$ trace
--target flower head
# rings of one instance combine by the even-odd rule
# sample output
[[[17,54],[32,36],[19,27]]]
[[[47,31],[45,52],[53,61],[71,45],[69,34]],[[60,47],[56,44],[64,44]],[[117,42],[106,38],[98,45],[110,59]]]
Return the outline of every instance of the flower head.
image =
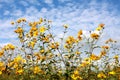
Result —
[[[99,37],[99,35],[95,33],[92,33],[91,36],[91,38],[96,39],[100,38]]]
[[[106,78],[106,75],[102,72],[97,75],[98,78],[102,78],[102,79]]]
[[[40,32],[43,33],[44,33],[46,29],[43,25],[41,28],[40,26]]]
[[[109,75],[115,75],[117,73],[115,71],[111,71],[110,70]]]

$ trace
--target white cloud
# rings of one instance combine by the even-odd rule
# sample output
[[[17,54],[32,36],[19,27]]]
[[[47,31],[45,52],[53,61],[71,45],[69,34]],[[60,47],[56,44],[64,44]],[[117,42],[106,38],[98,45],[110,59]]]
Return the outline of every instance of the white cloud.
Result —
[[[9,15],[10,13],[7,9],[4,13],[4,15]]]
[[[45,13],[43,12],[47,12],[47,9],[46,8],[42,8],[41,11],[41,12]]]
[[[52,4],[53,2],[53,0],[44,0],[44,2],[48,4]]]
[[[19,17],[23,15],[23,12],[20,10],[16,10],[16,9],[12,12],[14,13],[9,14],[15,17]]]
[[[19,1],[20,4],[26,7],[26,6],[30,5],[25,1]]]
[[[38,11],[38,9],[33,6],[30,7],[26,9],[26,14],[24,15],[36,15]]]
[[[76,4],[76,5],[73,3],[66,3],[67,6],[60,6],[56,8],[56,7],[53,8],[48,10],[46,7],[44,7],[40,10],[37,8],[33,6],[26,8],[26,11],[24,12],[20,10],[17,10],[13,11],[12,16],[17,17],[21,16],[25,17],[30,20],[36,20],[41,17],[44,17],[53,21],[52,27],[53,25],[53,30],[58,33],[59,36],[61,36],[62,29],[62,25],[65,24],[69,24],[70,29],[68,30],[71,32],[68,32],[69,34],[74,35],[79,29],[83,29],[85,31],[89,30],[93,30],[97,27],[99,23],[105,23],[106,28],[104,33],[107,37],[105,38],[112,37],[113,37],[120,40],[119,35],[120,35],[119,28],[120,30],[119,24],[120,26],[120,16],[115,13],[114,10],[112,12],[108,10],[109,6],[111,6],[106,3],[100,3],[100,4],[94,1],[90,1],[92,2],[88,3],[89,7],[84,7],[84,4]],[[4,22],[4,25],[1,26],[8,26],[8,22]],[[48,2],[46,2],[50,4],[54,2],[51,2],[53,1],[49,2],[50,0],[47,0]],[[61,0],[62,2],[66,1],[70,1],[68,0]],[[32,4],[32,2],[34,0],[30,0]],[[98,7],[97,5],[99,5],[99,9]],[[6,32],[4,35],[7,34]],[[2,21],[1,25],[3,23]]]
[[[65,2],[70,1],[72,0],[57,0],[60,2]]]
[[[16,34],[14,34],[14,27],[9,23],[13,20],[0,20],[0,40],[3,39],[9,39],[10,40],[16,38]],[[2,42],[1,41],[1,43],[2,43]]]
[[[3,29],[12,28],[12,25],[10,25],[11,20],[9,19],[7,20],[0,20],[0,29]]]
[[[41,5],[40,0],[26,0],[27,2],[33,5]]]

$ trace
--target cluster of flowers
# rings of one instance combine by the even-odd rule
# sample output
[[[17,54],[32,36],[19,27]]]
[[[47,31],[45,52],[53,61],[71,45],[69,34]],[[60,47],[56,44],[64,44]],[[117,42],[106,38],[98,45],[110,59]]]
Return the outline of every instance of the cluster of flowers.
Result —
[[[79,30],[76,36],[71,36],[65,37],[66,34],[68,29],[68,25],[67,24],[63,25],[64,30],[63,34],[64,34],[62,38],[59,39],[59,40],[54,37],[57,35],[52,34],[51,29],[51,25],[52,21],[50,20],[45,19],[41,18],[37,21],[31,22],[27,21],[25,18],[21,18],[14,22],[11,22],[12,25],[16,26],[16,30],[14,31],[18,36],[19,41],[20,39],[21,46],[16,46],[12,44],[8,44],[4,46],[0,49],[0,76],[5,75],[12,76],[10,75],[14,76],[13,79],[21,78],[21,80],[24,79],[28,78],[31,80],[35,80],[40,79],[44,80],[48,79],[53,80],[53,79],[62,80],[91,80],[102,80],[100,79],[107,80],[119,80],[120,78],[119,56],[118,51],[119,53],[119,48],[114,47],[114,45],[118,42],[112,39],[108,39],[104,44],[99,45],[99,40],[103,32],[104,28],[104,24],[99,24],[95,31],[89,31],[89,37],[85,35],[83,30]],[[28,26],[27,30],[24,29]],[[96,48],[98,50],[95,52]]]

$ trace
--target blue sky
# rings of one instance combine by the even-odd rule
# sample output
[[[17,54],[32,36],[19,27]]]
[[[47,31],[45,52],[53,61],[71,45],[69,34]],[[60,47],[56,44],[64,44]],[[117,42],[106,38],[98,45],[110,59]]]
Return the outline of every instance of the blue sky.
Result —
[[[53,21],[53,24],[52,24],[55,30],[58,34],[56,35],[60,36],[62,33],[61,26],[64,24],[69,24],[70,29],[69,30],[71,35],[75,35],[73,34],[80,29],[82,29],[85,31],[89,30],[93,30],[101,23],[105,23],[105,26],[106,28],[104,33],[105,37],[103,38],[107,39],[112,37],[116,40],[120,41],[120,36],[119,38],[120,32],[120,0],[18,0],[0,0],[0,45],[2,45],[8,43],[12,43],[14,44],[17,37],[14,33],[13,30],[14,32],[15,27],[11,26],[10,23],[10,22],[22,17],[24,17],[31,21],[37,20],[41,17],[49,19]]]

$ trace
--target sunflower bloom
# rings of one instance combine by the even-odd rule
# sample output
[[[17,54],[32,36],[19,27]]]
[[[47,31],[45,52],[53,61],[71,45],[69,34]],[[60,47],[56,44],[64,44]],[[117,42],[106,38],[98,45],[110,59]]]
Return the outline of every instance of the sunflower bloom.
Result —
[[[92,33],[90,36],[92,37],[90,38],[97,39],[99,38],[99,35],[95,33]]]
[[[90,57],[90,59],[95,60],[99,60],[100,58],[101,57],[94,55],[96,54],[92,54]]]
[[[120,56],[116,55],[115,54],[114,59],[117,59],[117,61],[119,57]]]
[[[109,75],[115,75],[117,73],[115,71],[111,71],[110,70]]]
[[[43,33],[44,33],[46,29],[43,25],[41,28],[40,26],[40,32]]]
[[[63,27],[67,29],[68,28],[68,24],[64,24]]]
[[[21,67],[21,69],[16,70],[16,74],[20,75],[23,74],[23,70],[24,71]]]
[[[0,76],[2,73],[2,71],[0,71]]]
[[[4,50],[0,50],[0,57],[3,56],[4,52]]]
[[[42,71],[41,70],[38,66],[35,66],[33,70],[34,74],[37,74]]]
[[[102,72],[98,74],[97,77],[102,79],[106,78],[106,75]]]
[[[11,24],[12,25],[16,24],[12,21]]]

